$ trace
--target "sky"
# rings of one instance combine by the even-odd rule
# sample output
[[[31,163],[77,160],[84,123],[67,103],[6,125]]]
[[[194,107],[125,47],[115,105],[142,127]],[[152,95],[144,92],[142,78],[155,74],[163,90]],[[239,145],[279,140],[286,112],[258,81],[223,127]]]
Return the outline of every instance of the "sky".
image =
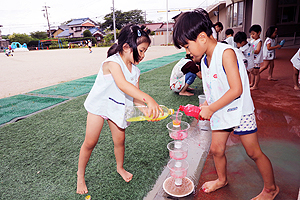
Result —
[[[23,33],[30,34],[30,32],[42,31],[46,31],[48,28],[47,20],[44,16],[45,12],[45,6],[49,7],[51,8],[47,8],[49,16],[50,27],[56,27],[71,19],[82,18],[88,17],[97,22],[102,22],[105,15],[112,12],[113,0],[87,0],[83,1],[73,0],[16,0],[10,1],[4,0],[0,0],[0,25],[4,26],[0,28],[2,35],[6,35],[16,33]],[[124,12],[136,9],[141,10],[146,13],[146,20],[150,20],[154,22],[162,22],[167,20],[167,13],[162,11],[166,11],[168,3],[168,10],[173,10],[184,9],[183,11],[199,7],[205,7],[211,4],[212,0],[192,0],[188,1],[180,0],[114,0],[114,4],[115,10],[120,10]],[[169,22],[172,17],[180,13],[180,11],[173,11],[168,13]]]

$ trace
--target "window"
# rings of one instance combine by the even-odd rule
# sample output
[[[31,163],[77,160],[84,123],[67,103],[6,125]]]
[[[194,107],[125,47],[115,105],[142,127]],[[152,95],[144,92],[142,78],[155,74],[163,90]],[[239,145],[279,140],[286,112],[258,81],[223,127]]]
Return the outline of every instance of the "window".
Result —
[[[243,25],[243,21],[244,7],[244,2],[236,2],[238,3],[231,4],[231,5],[227,7],[227,12],[228,26],[231,27],[238,27]]]
[[[279,0],[278,6],[277,17],[277,22],[278,24],[293,23],[297,23],[297,21],[300,22],[300,16],[299,18],[300,12],[299,13],[300,6],[298,2],[297,4],[297,0]],[[298,19],[295,17],[298,16]],[[299,3],[299,0],[298,1]]]
[[[227,11],[227,18],[228,22],[227,22],[229,27],[232,27],[232,6],[228,6]]]
[[[238,21],[238,26],[242,26],[243,24],[243,15],[244,11],[243,13],[244,9],[244,2],[239,2],[238,5],[238,18],[237,23]]]

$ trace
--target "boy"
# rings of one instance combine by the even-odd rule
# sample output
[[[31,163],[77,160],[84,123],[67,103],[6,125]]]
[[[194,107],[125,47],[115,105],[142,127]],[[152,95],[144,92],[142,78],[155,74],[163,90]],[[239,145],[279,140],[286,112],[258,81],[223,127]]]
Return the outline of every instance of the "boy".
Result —
[[[252,38],[251,42],[250,42],[253,46],[255,51],[254,52],[254,68],[250,78],[250,88],[251,90],[255,90],[258,89],[258,85],[260,80],[260,74],[259,72],[261,63],[263,63],[263,58],[262,41],[260,37],[261,31],[261,26],[259,25],[254,25],[250,27],[249,32]]]
[[[226,43],[234,47],[237,47],[235,41],[234,43],[234,38],[233,37],[234,33],[233,29],[228,29],[225,31],[226,39],[224,41],[228,42]]]
[[[179,95],[190,96],[195,95],[187,90],[192,90],[192,89],[188,87],[193,83],[197,75],[201,80],[201,72],[199,68],[195,63],[193,60],[194,59],[190,54],[186,54],[186,58],[182,58],[174,67],[171,74],[170,81],[170,89],[175,92],[179,92]]]
[[[299,48],[296,54],[292,57],[291,61],[293,65],[294,69],[293,79],[294,85],[294,90],[300,90],[299,83],[299,78],[300,62],[300,48]]]
[[[253,199],[274,199],[278,193],[279,189],[275,182],[271,163],[267,156],[262,152],[258,142],[253,103],[251,97],[248,79],[245,67],[243,61],[243,56],[238,50],[233,48],[229,45],[217,42],[212,36],[212,30],[211,32],[212,23],[207,12],[201,8],[193,11],[182,13],[174,24],[173,35],[174,45],[178,48],[183,47],[194,56],[198,58],[205,54],[201,61],[201,69],[204,92],[206,97],[206,102],[201,107],[200,116],[206,119],[210,119],[212,134],[212,140],[210,150],[213,155],[218,178],[216,180],[207,182],[203,184],[202,188],[204,192],[209,193],[221,188],[228,184],[226,172],[226,158],[225,154],[226,144],[229,134],[233,131],[238,134],[245,149],[249,157],[254,160],[260,172],[264,182],[264,187],[261,193]]]
[[[244,60],[245,65],[250,78],[250,73],[252,73],[254,66],[254,50],[253,46],[249,43],[247,41],[247,36],[245,32],[239,32],[241,31],[237,32],[235,36],[234,37],[234,42],[236,42],[237,47],[240,49],[245,57],[246,60]]]

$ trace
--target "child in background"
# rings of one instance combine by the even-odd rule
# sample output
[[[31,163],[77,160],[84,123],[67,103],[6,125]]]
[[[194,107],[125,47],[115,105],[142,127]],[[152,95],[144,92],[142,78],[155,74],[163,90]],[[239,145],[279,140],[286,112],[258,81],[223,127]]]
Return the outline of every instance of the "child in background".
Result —
[[[233,38],[234,33],[233,29],[228,29],[225,31],[226,39],[224,41],[228,42],[226,43],[234,47],[237,47],[235,42],[234,41],[234,36]]]
[[[189,86],[193,83],[197,75],[201,80],[201,72],[199,68],[193,60],[194,58],[190,54],[186,54],[186,58],[182,58],[173,68],[170,79],[170,89],[175,92],[179,92],[179,95],[190,96],[194,95],[194,94],[187,91],[191,90],[193,89],[189,88]]]
[[[261,63],[263,63],[263,58],[262,41],[260,37],[261,31],[261,26],[259,25],[254,25],[250,27],[249,32],[252,38],[251,42],[250,42],[253,46],[255,51],[254,52],[254,68],[251,75],[250,80],[250,88],[251,90],[255,90],[258,89],[258,85],[260,80],[260,76],[259,71]]]
[[[91,40],[88,40],[88,44],[89,52],[92,53],[92,44]]]
[[[217,23],[213,24],[212,29],[212,34],[214,38],[218,41],[218,33],[220,33],[223,29],[223,24],[220,22],[215,22]]]
[[[281,46],[280,44],[276,45],[276,43],[275,39],[277,35],[277,29],[275,26],[271,26],[267,29],[266,34],[266,39],[263,45],[263,57],[264,63],[263,67],[260,68],[259,73],[261,73],[269,67],[270,67],[269,70],[268,80],[271,81],[277,81],[277,79],[274,79],[273,76],[274,63],[275,55],[275,49],[280,48],[281,48],[283,44]]]
[[[294,69],[293,79],[294,85],[294,90],[300,90],[299,85],[299,78],[300,62],[300,47],[296,54],[292,57],[291,61],[293,65]]]
[[[247,71],[250,77],[250,72],[252,75],[252,73],[254,66],[254,50],[253,46],[249,43],[247,41],[247,36],[245,32],[240,32],[240,31],[236,33],[234,37],[234,42],[236,42],[237,47],[241,50],[246,59],[245,61],[244,59],[244,63],[246,67]]]
[[[184,47],[188,51],[197,58],[204,56],[201,60],[201,69],[204,91],[206,98],[206,102],[201,107],[200,117],[210,120],[212,132],[212,140],[210,150],[213,155],[218,178],[216,180],[207,182],[203,184],[202,188],[204,192],[209,193],[228,185],[226,170],[226,155],[225,157],[226,142],[231,132],[238,134],[245,149],[249,157],[254,160],[261,174],[264,183],[264,187],[261,193],[253,199],[274,199],[278,193],[279,189],[275,182],[271,163],[267,156],[262,152],[258,142],[253,102],[252,102],[247,74],[243,61],[243,56],[241,52],[227,44],[219,43],[213,38],[211,29],[212,23],[207,12],[201,8],[196,10],[182,13],[175,23],[173,30],[173,35],[174,45],[178,48]]]
[[[125,129],[129,124],[125,119],[125,106],[139,105],[143,105],[147,104],[149,116],[153,115],[154,120],[159,116],[159,112],[164,113],[154,99],[139,89],[139,80],[140,70],[135,66],[143,59],[151,41],[147,33],[141,27],[134,25],[128,25],[121,30],[118,39],[118,43],[113,45],[109,50],[108,58],[102,64],[94,84],[84,104],[85,107],[88,112],[87,118],[86,135],[80,151],[79,158],[77,176],[77,193],[82,194],[88,193],[87,187],[85,181],[85,169],[94,148],[97,143],[105,120],[107,121],[111,131],[114,144],[114,150],[118,172],[127,183],[134,176],[123,168],[125,147],[124,145],[125,139]]]

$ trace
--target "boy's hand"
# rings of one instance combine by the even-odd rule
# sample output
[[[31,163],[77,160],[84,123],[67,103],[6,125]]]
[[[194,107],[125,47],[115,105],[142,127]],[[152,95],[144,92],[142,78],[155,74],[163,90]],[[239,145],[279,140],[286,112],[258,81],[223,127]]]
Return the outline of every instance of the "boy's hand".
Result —
[[[206,120],[209,120],[211,117],[213,113],[214,112],[210,110],[209,106],[203,105],[199,107],[201,108],[201,110],[199,115],[201,115],[199,116]]]

